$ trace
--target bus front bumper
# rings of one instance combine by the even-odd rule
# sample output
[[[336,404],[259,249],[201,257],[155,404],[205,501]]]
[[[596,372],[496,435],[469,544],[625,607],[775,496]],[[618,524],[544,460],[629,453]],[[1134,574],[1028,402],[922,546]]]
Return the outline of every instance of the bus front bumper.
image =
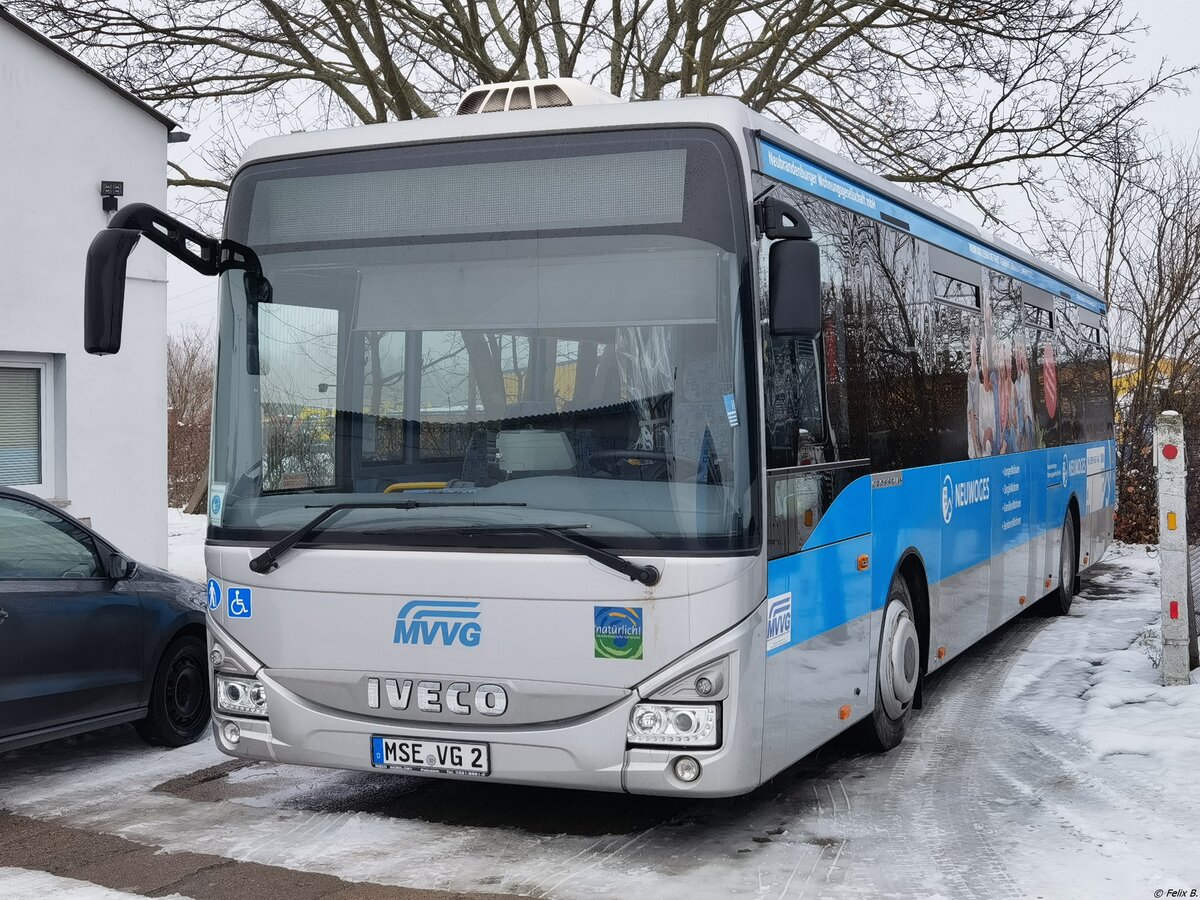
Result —
[[[233,716],[213,710],[213,732],[217,746],[227,755],[245,759],[436,778],[661,795],[730,796],[744,794],[761,783],[761,696],[751,697],[737,686],[762,682],[742,671],[721,703],[722,736],[719,747],[708,749],[675,746],[659,748],[627,746],[627,728],[633,707],[644,698],[636,691],[621,701],[585,717],[554,725],[475,728],[366,719],[311,704],[271,678],[270,673],[261,669],[254,675],[267,689],[269,718]],[[474,775],[378,766],[372,763],[373,736],[488,744],[490,774]],[[689,783],[676,776],[675,762],[686,755],[700,764],[700,776]],[[727,652],[739,644],[738,635],[730,632],[706,648],[705,657]],[[696,655],[670,667],[681,671],[707,661]],[[732,658],[748,664],[747,654],[734,652]],[[236,724],[236,740],[231,740],[229,723]],[[748,711],[744,717],[741,710],[760,709],[757,719]]]

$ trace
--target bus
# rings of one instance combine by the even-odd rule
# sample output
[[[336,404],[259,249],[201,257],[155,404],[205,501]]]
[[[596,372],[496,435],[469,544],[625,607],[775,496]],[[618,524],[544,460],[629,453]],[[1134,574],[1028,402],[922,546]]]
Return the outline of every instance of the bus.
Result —
[[[469,91],[454,116],[268,138],[248,148],[229,192],[223,238],[210,237],[145,204],[121,208],[89,248],[85,309],[87,350],[119,351],[125,262],[141,236],[219,280],[219,326],[206,551],[214,738],[233,757],[344,769],[656,795],[732,796],[748,792],[848,728],[879,751],[901,742],[926,678],[1027,607],[1066,614],[1082,573],[1100,559],[1113,535],[1115,448],[1106,308],[1095,290],[725,97],[624,103],[577,82],[556,79]]]

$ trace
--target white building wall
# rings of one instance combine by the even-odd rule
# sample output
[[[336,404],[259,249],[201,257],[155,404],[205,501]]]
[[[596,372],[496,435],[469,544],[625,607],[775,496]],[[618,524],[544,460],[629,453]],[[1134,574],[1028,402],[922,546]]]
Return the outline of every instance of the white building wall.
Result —
[[[0,314],[0,354],[33,354],[52,357],[55,384],[53,464],[41,495],[68,501],[70,514],[91,519],[92,526],[123,551],[149,564],[166,565],[166,442],[166,254],[142,240],[130,259],[122,350],[117,356],[95,357],[84,353],[82,292],[86,252],[93,235],[108,224],[99,193],[100,180],[124,181],[124,203],[139,200],[166,208],[166,126],[64,58],[0,20]]]

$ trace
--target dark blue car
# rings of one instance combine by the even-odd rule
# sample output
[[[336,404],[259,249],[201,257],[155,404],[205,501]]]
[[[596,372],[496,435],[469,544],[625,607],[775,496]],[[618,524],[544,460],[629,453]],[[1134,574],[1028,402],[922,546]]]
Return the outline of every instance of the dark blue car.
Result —
[[[206,730],[209,714],[209,691],[205,625],[206,596],[203,586],[128,558],[86,526],[36,497],[0,485],[0,751],[130,721],[147,743],[176,747],[193,742]]]

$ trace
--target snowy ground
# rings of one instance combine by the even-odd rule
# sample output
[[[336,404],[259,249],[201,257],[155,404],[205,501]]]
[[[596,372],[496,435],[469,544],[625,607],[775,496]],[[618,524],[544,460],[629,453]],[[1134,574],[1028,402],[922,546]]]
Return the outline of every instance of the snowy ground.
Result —
[[[203,583],[207,581],[203,550],[207,521],[206,514],[193,515],[185,514],[175,508],[168,508],[167,513],[168,545],[168,568],[174,573]]]
[[[0,757],[0,809],[110,834],[171,851],[191,850],[376,883],[561,898],[856,897],[1154,897],[1157,890],[1200,888],[1195,820],[1200,802],[1200,685],[1163,689],[1151,660],[1158,612],[1157,562],[1141,548],[1120,547],[1094,572],[1068,618],[1049,620],[1026,613],[934,678],[904,744],[891,754],[863,757],[843,742],[826,747],[744,799],[694,802],[448,782],[262,764],[233,766],[207,741],[177,751],[147,750],[127,728]],[[186,518],[172,524],[172,567],[195,578],[204,576],[190,542],[203,532]],[[38,874],[0,868],[0,897],[19,896],[10,887]],[[47,884],[36,896],[74,896],[71,885]]]
[[[4,866],[0,866],[0,888],[3,896],[12,900],[23,900],[27,898],[43,900],[134,900],[141,895],[108,889],[86,882],[57,876],[44,872]],[[188,900],[174,893],[165,900]]]

